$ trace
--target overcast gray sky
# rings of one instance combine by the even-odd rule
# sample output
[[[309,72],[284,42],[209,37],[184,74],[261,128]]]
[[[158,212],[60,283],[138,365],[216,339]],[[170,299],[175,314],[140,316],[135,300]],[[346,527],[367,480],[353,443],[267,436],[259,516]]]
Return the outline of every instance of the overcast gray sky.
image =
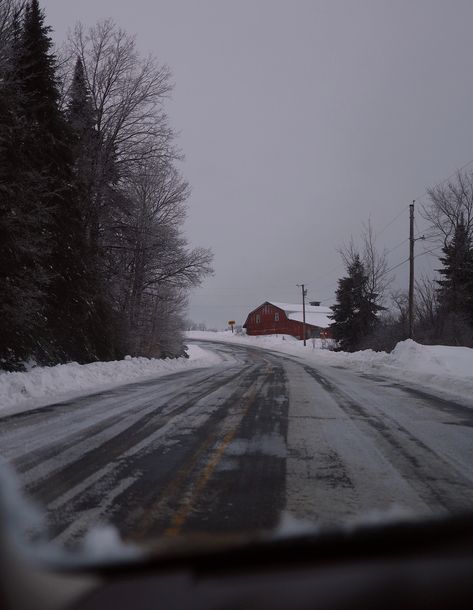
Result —
[[[137,37],[138,47],[171,67],[176,87],[166,107],[186,157],[182,169],[192,187],[186,231],[191,244],[211,247],[215,254],[215,275],[194,292],[190,304],[191,318],[221,328],[230,318],[242,323],[248,311],[268,299],[295,303],[301,296],[297,283],[306,282],[310,298],[332,303],[337,280],[344,272],[336,248],[358,234],[370,216],[380,248],[392,249],[408,236],[408,203],[424,196],[426,187],[434,185],[473,158],[473,2],[469,0],[323,0],[130,0],[41,0],[58,44],[77,20],[89,25],[108,16]],[[392,267],[408,256],[407,243],[388,254]],[[417,259],[420,271],[434,270],[438,264],[430,254]],[[395,271],[397,284],[402,286],[407,277],[405,264]],[[419,215],[417,222],[420,233],[426,227]],[[418,241],[418,253],[428,247]]]

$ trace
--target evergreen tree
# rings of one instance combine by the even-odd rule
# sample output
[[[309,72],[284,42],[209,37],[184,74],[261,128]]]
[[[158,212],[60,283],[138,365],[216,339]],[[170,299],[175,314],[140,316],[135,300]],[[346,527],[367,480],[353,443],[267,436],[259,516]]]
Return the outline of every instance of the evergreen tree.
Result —
[[[439,259],[444,267],[438,271],[443,278],[437,281],[439,286],[438,293],[439,304],[442,312],[445,316],[451,313],[460,315],[473,324],[473,249],[471,239],[462,214],[449,244],[445,244],[442,250],[445,255]]]
[[[339,280],[336,295],[337,303],[332,307],[333,313],[331,317],[334,321],[331,327],[334,339],[338,341],[341,349],[345,351],[355,351],[366,336],[373,331],[377,323],[377,313],[383,308],[376,304],[376,295],[370,294],[368,287],[368,276],[359,255],[355,253],[347,268],[348,275]]]
[[[33,126],[26,116],[29,104],[19,64],[22,50],[22,14],[19,8],[3,19],[7,24],[3,30],[0,42],[0,78],[2,85],[0,92],[0,318],[0,367],[17,369],[25,359],[38,356],[38,340],[44,333],[46,323],[45,314],[47,291],[51,276],[49,254],[51,247],[49,237],[53,211],[41,201],[40,195],[45,184],[45,177],[35,168],[31,158],[31,147]]]
[[[42,244],[37,263],[47,274],[47,282],[45,286],[45,298],[40,307],[44,322],[43,331],[36,334],[41,353],[35,355],[42,361],[47,362],[59,348],[55,343],[51,323],[54,318],[53,310],[52,287],[58,273],[56,267],[58,256],[58,214],[65,192],[67,160],[69,156],[67,148],[64,144],[64,133],[58,105],[59,94],[55,76],[54,58],[50,50],[52,45],[48,29],[44,24],[44,17],[36,0],[26,4],[18,45],[17,64],[17,74],[22,100],[21,113],[25,128],[23,132],[25,157],[23,161],[30,169],[30,180],[28,186],[28,203],[37,208],[38,214],[35,231],[46,239],[46,244]]]
[[[100,153],[100,144],[95,125],[95,114],[90,94],[86,82],[83,63],[80,58],[77,58],[72,79],[66,113],[66,117],[72,136],[72,144],[73,164],[76,187],[80,190],[81,212],[88,227],[87,240],[92,247],[92,239],[96,239],[97,227],[92,228],[94,224],[98,224],[96,208],[96,201],[97,179],[96,174],[97,158]]]
[[[103,160],[102,147],[96,128],[95,112],[87,85],[82,60],[78,58],[75,65],[66,112],[67,121],[72,132],[72,141],[74,182],[79,196],[83,235],[82,248],[84,265],[84,289],[87,295],[85,317],[81,331],[89,359],[107,360],[122,355],[114,344],[116,339],[116,330],[114,321],[118,316],[113,310],[103,271],[104,263],[100,240],[100,218],[102,202],[107,185],[103,180]]]
[[[59,120],[58,106],[59,98],[58,82],[56,76],[56,62],[54,54],[51,52],[52,42],[49,34],[52,29],[44,24],[44,15],[39,6],[38,0],[32,0],[26,5],[19,50],[19,66],[21,81],[28,98],[29,104],[24,110],[32,120],[37,122],[43,129],[46,125],[52,128],[56,127]]]
[[[169,91],[169,72],[152,61],[140,61],[128,36],[106,24],[93,30],[92,51],[99,53],[97,61],[89,57],[99,76],[92,82],[105,84],[89,93],[86,76],[87,53],[76,63],[66,110],[61,112],[55,58],[47,24],[37,0],[17,1],[22,10],[0,21],[0,368],[15,369],[31,358],[43,364],[69,360],[87,361],[120,357],[135,345],[139,353],[159,355],[180,353],[179,315],[185,301],[185,290],[199,283],[210,271],[211,252],[200,248],[189,250],[180,230],[188,188],[171,163],[178,156],[172,145],[173,133],[161,108],[163,96]],[[141,331],[139,344],[134,340],[137,327]]]
[[[35,232],[48,242],[42,246],[36,266],[41,265],[42,272],[48,276],[44,288],[45,299],[41,306],[41,315],[44,322],[43,332],[38,332],[36,336],[41,351],[36,356],[44,362],[73,359],[84,360],[87,356],[82,339],[77,332],[84,320],[86,305],[86,294],[84,290],[83,225],[79,207],[79,196],[73,180],[72,134],[59,107],[59,93],[56,75],[55,57],[51,50],[50,28],[44,24],[44,15],[37,0],[32,0],[26,6],[18,47],[17,67],[18,81],[22,100],[21,113],[25,127],[23,133],[25,156],[24,161],[31,177],[28,187],[28,203],[36,208],[37,215]]]

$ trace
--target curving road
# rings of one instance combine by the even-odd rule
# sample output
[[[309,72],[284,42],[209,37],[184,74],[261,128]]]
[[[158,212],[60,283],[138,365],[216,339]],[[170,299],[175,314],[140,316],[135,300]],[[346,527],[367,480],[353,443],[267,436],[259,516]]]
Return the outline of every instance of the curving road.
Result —
[[[300,360],[257,349],[213,343],[200,344],[220,353],[223,362],[218,366],[179,373],[0,419],[0,453],[15,465],[29,494],[46,508],[52,535],[58,541],[73,545],[96,523],[114,523],[125,538],[136,540],[194,532],[246,532],[276,527],[284,510],[295,517],[327,525],[337,524],[361,517],[376,518],[377,511],[417,515],[473,509],[473,400],[467,403],[378,377],[358,374],[336,367],[309,367]]]

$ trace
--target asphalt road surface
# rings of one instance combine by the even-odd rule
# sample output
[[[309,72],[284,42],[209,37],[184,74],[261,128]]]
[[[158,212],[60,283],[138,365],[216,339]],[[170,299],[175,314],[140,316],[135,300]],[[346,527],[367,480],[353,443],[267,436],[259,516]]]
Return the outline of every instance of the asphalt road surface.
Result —
[[[416,387],[335,367],[311,368],[298,359],[248,347],[201,343],[203,347],[218,351],[225,361],[218,366],[181,372],[0,419],[0,453],[15,466],[29,495],[46,508],[52,538],[67,545],[77,543],[94,524],[114,524],[125,539],[140,541],[195,532],[249,532],[277,527],[283,514],[324,525],[336,525],[359,519],[375,519],[382,514],[421,516],[444,512],[460,512],[473,509],[473,397],[470,403]]]

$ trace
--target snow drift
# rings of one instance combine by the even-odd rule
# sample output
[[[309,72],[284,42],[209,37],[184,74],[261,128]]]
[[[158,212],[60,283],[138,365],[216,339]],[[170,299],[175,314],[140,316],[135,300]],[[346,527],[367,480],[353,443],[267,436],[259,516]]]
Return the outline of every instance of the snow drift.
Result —
[[[27,372],[0,372],[0,416],[31,409],[42,404],[73,396],[84,394],[141,380],[154,378],[183,370],[211,366],[221,362],[220,357],[193,344],[188,350],[189,358],[165,359],[132,358],[128,357],[121,361],[99,362],[83,365],[72,363],[47,367],[37,367]]]
[[[188,338],[211,340],[250,345],[298,357],[315,366],[345,366],[356,371],[367,372],[375,372],[400,381],[429,386],[441,391],[445,391],[470,398],[473,393],[473,348],[430,345],[421,345],[410,339],[400,342],[391,353],[364,350],[352,353],[323,350],[321,340],[308,340],[305,348],[302,342],[290,336],[278,335],[257,336],[235,335],[228,331],[220,332],[209,332],[191,331],[187,333]]]

